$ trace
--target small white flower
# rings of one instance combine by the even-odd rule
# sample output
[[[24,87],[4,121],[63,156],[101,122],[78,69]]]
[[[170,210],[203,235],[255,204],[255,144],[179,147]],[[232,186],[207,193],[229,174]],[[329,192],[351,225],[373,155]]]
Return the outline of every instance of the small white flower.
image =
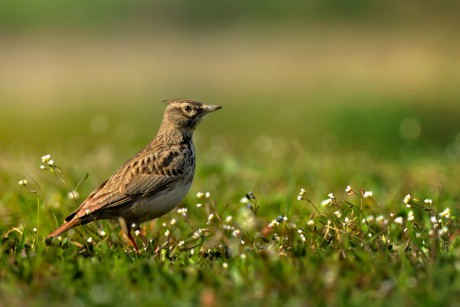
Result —
[[[447,208],[445,209],[441,212],[439,214],[440,217],[443,217],[449,219],[451,215],[451,213],[450,208]]]
[[[354,193],[352,188],[350,188],[352,187],[348,185],[345,190],[346,193],[350,195],[352,195]]]
[[[132,223],[131,227],[134,228],[137,226],[135,223]]]
[[[381,223],[383,222],[385,218],[384,217],[383,215],[380,215],[376,217],[376,222]]]
[[[42,156],[41,159],[42,163],[48,163],[50,161],[51,157],[48,153],[47,155]]]
[[[333,213],[339,218],[341,218],[342,215],[340,211],[338,210]]]
[[[225,220],[227,223],[231,222],[232,218],[232,216],[227,216]]]
[[[90,210],[88,209],[86,209],[85,212],[85,214],[88,214],[86,215],[90,214]]]
[[[139,236],[141,234],[140,230],[137,230],[133,233],[135,233],[135,236]]]
[[[201,203],[197,203],[196,206],[198,208],[202,207],[204,205]]]
[[[238,238],[240,234],[240,230],[238,229],[237,229],[233,231],[232,234],[234,237]]]
[[[300,192],[297,198],[299,201],[305,199],[306,191],[305,189],[301,188]]]
[[[76,191],[70,191],[68,194],[68,198],[72,200],[77,200],[79,197],[79,193]]]
[[[313,220],[311,218],[307,223],[308,226],[314,226],[315,224]]]
[[[350,221],[348,217],[347,218],[346,216],[344,220],[347,225],[349,222]]]
[[[365,191],[363,195],[363,198],[372,198],[373,196],[373,192],[371,191]]]
[[[413,211],[409,211],[408,214],[407,220],[410,221],[414,221],[415,218],[414,215]]]
[[[433,224],[437,224],[438,223],[436,217],[437,216],[432,216],[431,215],[430,220]]]
[[[101,229],[99,233],[100,235],[101,236],[106,236],[106,232],[102,230]]]
[[[243,246],[245,243],[245,241],[241,240],[240,242]]]
[[[372,222],[374,220],[374,216],[372,215],[370,215],[366,218],[368,222]]]
[[[92,243],[93,242],[93,238],[91,237],[90,236],[87,240],[88,243]]]
[[[23,179],[19,180],[18,184],[22,186],[27,186],[28,182],[28,180],[26,179]]]
[[[186,242],[182,240],[178,242],[178,246],[180,247],[184,245],[185,243]]]
[[[204,195],[204,193],[202,192],[198,192],[196,195],[196,197],[201,199]]]
[[[428,205],[432,205],[433,201],[430,199],[426,199],[425,198],[424,203]]]
[[[399,216],[395,218],[394,221],[395,223],[400,224],[402,225],[404,221],[402,217]]]
[[[323,206],[327,206],[333,204],[335,201],[335,195],[333,193],[329,193],[328,196],[329,198],[325,200],[322,201],[321,205]]]
[[[166,237],[169,237],[170,233],[169,229],[168,231],[167,229],[164,234]]]
[[[201,235],[203,233],[207,231],[207,229],[197,229],[199,230],[195,231],[192,237],[195,239],[198,239]]]
[[[365,224],[366,223],[366,219],[364,217],[362,220],[362,224]]]
[[[222,265],[224,269],[227,269],[228,267],[228,265],[225,261]]]
[[[403,200],[405,204],[409,204],[411,200],[411,195],[409,194],[407,194],[404,199],[405,200]]]
[[[55,164],[54,161],[55,160],[50,160],[46,163],[50,166],[53,166]]]
[[[449,229],[447,228],[449,227],[445,226],[443,228],[439,230],[439,234],[442,235],[443,235],[447,234]]]
[[[176,219],[172,218],[170,222],[170,225],[174,225],[176,223]]]
[[[47,168],[43,165],[40,165],[40,169],[44,170]]]
[[[184,217],[188,216],[187,215],[187,210],[188,212],[187,208],[180,208],[176,211]]]
[[[210,214],[209,214],[207,223],[205,223],[209,225],[214,217],[214,214],[212,213]]]
[[[305,238],[304,234],[300,234],[300,237],[303,242],[307,241],[306,240],[306,236]]]
[[[206,198],[209,198],[210,196],[210,192],[206,192],[205,195]]]
[[[233,230],[236,228],[234,226],[225,224],[221,227],[225,230]]]
[[[31,230],[33,230],[33,232],[37,232],[37,228],[35,227]]]

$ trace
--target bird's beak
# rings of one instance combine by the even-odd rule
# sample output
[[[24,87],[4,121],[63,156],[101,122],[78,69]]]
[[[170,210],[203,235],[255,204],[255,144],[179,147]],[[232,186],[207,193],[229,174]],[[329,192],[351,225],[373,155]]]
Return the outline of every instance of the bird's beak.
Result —
[[[212,105],[202,105],[202,107],[205,112],[205,113],[209,113],[215,111],[216,111],[222,108],[222,106]]]

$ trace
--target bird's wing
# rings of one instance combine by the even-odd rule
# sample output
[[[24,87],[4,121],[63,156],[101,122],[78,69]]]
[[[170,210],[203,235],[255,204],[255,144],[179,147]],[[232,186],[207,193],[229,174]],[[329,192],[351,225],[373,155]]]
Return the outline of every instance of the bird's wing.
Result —
[[[141,151],[134,157],[127,162],[113,175],[105,182],[89,195],[88,197],[75,212],[65,220],[72,219],[75,215],[82,216],[110,208],[121,206],[141,198],[155,194],[167,189],[176,182],[181,179],[193,157],[188,150],[184,150],[184,146],[172,146],[167,149],[158,151],[146,150]]]
[[[180,146],[175,146],[161,151],[147,153],[134,160],[125,169],[122,177],[123,183],[119,188],[120,193],[126,195],[139,197],[151,195],[168,188],[166,187],[182,177],[181,176],[186,172],[187,162],[189,155],[187,150],[183,150]]]

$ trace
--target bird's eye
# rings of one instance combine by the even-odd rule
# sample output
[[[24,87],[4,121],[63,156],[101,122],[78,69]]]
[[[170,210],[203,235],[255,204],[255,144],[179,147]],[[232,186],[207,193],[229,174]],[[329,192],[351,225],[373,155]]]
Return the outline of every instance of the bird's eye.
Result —
[[[192,107],[188,105],[186,106],[184,106],[183,109],[186,113],[190,113],[192,111]]]

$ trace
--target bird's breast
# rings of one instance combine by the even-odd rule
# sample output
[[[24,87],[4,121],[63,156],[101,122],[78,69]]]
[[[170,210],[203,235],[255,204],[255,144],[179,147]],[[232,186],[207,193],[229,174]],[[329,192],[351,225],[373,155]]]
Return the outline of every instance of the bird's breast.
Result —
[[[184,182],[184,184],[177,186],[173,189],[163,191],[154,195],[140,199],[134,202],[126,213],[125,220],[134,222],[138,224],[157,218],[166,214],[175,208],[183,199],[189,190],[192,182],[192,179],[187,182]]]

